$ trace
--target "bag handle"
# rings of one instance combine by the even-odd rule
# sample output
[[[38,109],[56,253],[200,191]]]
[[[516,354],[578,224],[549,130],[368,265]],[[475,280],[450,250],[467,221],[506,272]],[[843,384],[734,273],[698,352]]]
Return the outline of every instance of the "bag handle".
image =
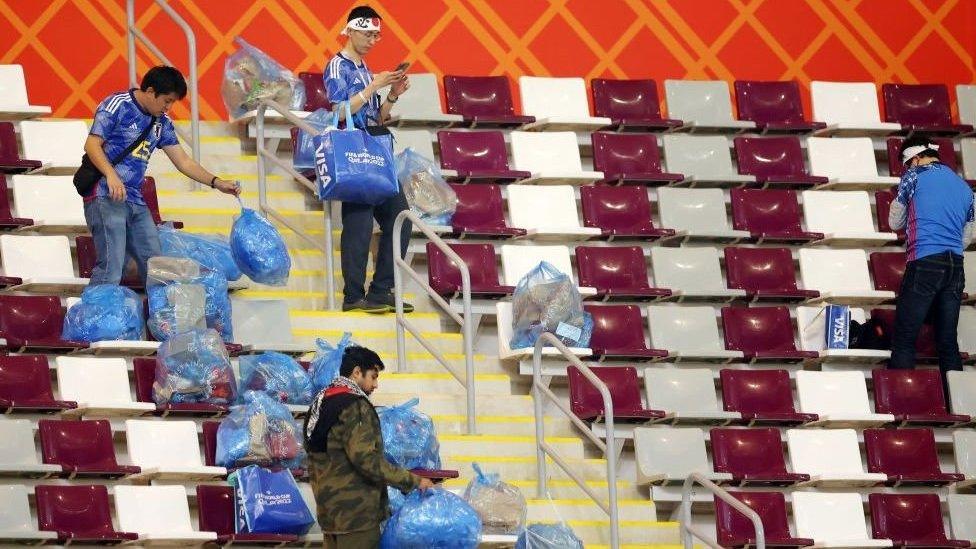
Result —
[[[358,131],[353,121],[350,101],[345,101],[341,104],[345,109],[345,118],[346,124],[345,131]]]

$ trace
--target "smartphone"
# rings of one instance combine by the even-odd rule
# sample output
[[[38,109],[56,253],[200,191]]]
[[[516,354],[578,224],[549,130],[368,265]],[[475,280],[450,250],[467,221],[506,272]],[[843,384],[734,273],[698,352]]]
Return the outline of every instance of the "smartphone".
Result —
[[[411,63],[409,62],[401,62],[394,70],[394,72],[404,72],[410,67]]]

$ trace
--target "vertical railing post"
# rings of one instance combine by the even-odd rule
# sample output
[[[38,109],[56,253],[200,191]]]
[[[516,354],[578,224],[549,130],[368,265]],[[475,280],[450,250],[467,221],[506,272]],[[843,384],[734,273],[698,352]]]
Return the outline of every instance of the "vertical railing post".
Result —
[[[137,87],[137,61],[136,57],[135,22],[135,0],[126,0],[127,40],[128,73],[129,87]]]

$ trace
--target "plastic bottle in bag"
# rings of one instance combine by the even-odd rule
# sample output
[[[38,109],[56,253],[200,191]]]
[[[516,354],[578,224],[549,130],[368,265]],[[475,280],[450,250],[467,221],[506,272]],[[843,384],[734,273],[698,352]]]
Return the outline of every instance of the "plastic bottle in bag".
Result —
[[[178,403],[202,403],[218,405],[227,405],[233,403],[237,395],[237,387],[232,366],[220,335],[215,330],[207,329],[184,332],[173,336],[161,344],[157,353],[155,379],[153,385],[153,399],[157,404]]]
[[[141,340],[143,336],[144,317],[142,301],[137,294],[128,288],[115,285],[105,284],[87,287],[83,290],[80,301],[72,306],[65,314],[62,339],[70,341],[92,342],[114,340]]]
[[[423,492],[415,490],[408,494],[398,512],[388,520],[381,537],[380,549],[428,549],[432,548],[475,549],[478,545],[482,530],[482,525],[477,513],[461,497],[440,488],[431,488]]]
[[[291,264],[286,244],[277,229],[266,219],[255,211],[242,205],[241,215],[233,222],[230,238],[230,245],[233,258],[239,269],[252,280],[258,283],[275,286],[284,286],[288,280]]]
[[[553,333],[565,344],[570,347],[586,347],[589,343],[593,325],[592,316],[582,308],[582,299],[574,282],[569,275],[561,272],[548,262],[542,261],[519,281],[513,296],[513,333],[510,345],[512,349],[532,347],[544,332]]]
[[[310,404],[314,395],[311,379],[308,373],[292,358],[287,355],[272,351],[268,351],[258,354],[241,356],[239,360],[240,378],[240,393],[251,390],[261,391],[283,403],[290,404]]]
[[[227,239],[218,235],[198,235],[177,230],[169,222],[159,226],[159,235],[162,255],[192,259],[206,267],[222,273],[229,282],[237,280],[243,275],[233,259]]]
[[[307,455],[301,443],[300,430],[287,407],[278,401],[260,391],[248,391],[243,394],[243,404],[232,406],[230,412],[220,423],[217,434],[216,465],[230,468],[256,464],[266,467],[295,469],[303,467]]]
[[[440,469],[439,444],[433,423],[430,417],[416,409],[420,399],[414,398],[401,405],[385,407],[378,411],[384,444],[384,452],[387,460],[394,464],[407,469],[424,469],[433,470]]]
[[[484,534],[512,535],[516,534],[524,528],[527,514],[527,503],[520,489],[510,484],[500,481],[498,474],[485,474],[476,462],[472,466],[476,474],[475,478],[470,481],[465,490],[463,497],[480,516],[483,526]]]
[[[217,330],[226,341],[233,341],[231,308],[226,279],[222,274],[201,265],[192,259],[158,256],[148,260],[147,290],[149,306],[149,327],[152,334],[158,341],[164,341],[173,335],[193,329],[211,328]]]
[[[238,37],[234,41],[241,47],[226,59],[221,87],[221,94],[230,117],[237,118],[257,108],[261,100],[268,99],[275,101],[293,110],[301,110],[304,106],[306,97],[304,87],[295,75],[262,51]]]
[[[445,182],[438,167],[433,160],[426,158],[410,148],[406,148],[396,156],[398,180],[412,210],[428,223],[434,225],[449,225],[457,206],[458,200],[455,191]]]

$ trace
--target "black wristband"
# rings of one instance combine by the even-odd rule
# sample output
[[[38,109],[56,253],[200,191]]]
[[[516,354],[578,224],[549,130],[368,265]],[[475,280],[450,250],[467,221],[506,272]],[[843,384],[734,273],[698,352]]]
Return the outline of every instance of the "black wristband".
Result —
[[[217,176],[213,176],[211,180],[209,185],[213,188],[215,188],[215,181],[217,180]]]

